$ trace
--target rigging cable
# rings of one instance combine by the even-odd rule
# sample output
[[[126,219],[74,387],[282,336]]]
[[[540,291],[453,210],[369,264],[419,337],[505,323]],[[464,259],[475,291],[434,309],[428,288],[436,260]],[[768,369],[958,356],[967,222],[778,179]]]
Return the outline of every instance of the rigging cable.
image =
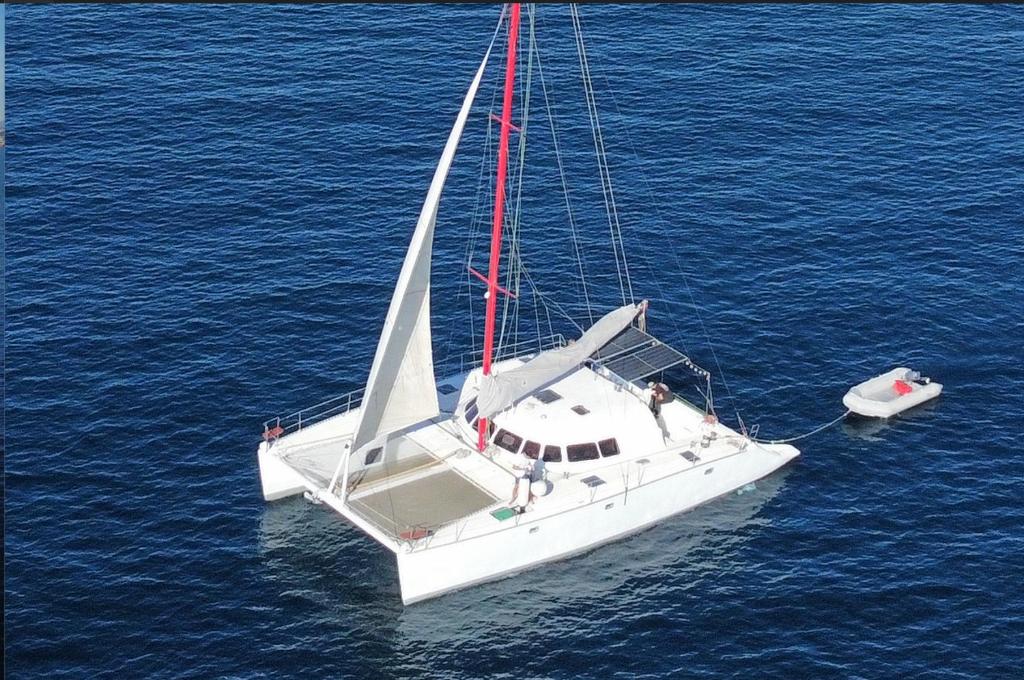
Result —
[[[471,217],[469,233],[463,258],[465,278],[461,280],[455,296],[457,299],[466,295],[469,309],[468,313],[471,350],[475,349],[476,341],[475,315],[473,309],[474,289],[475,279],[469,270],[483,222],[487,216],[487,206],[492,203],[492,190],[487,169],[493,164],[491,152],[492,126],[490,118],[488,117],[483,148],[480,161],[477,187]],[[445,345],[447,354],[441,365],[446,365],[452,355],[453,338],[459,325],[451,323]],[[491,104],[488,110],[493,110],[498,90],[496,82],[492,90]],[[482,201],[481,196],[486,192],[486,200]]]
[[[677,252],[673,249],[668,248],[685,287],[694,312],[713,358],[720,377],[732,403],[734,412],[742,424],[742,419],[739,414],[737,401],[729,385],[706,325],[688,279],[684,272]],[[650,205],[656,218],[666,227],[670,226],[667,220],[662,216],[649,181],[643,169],[636,146],[629,131],[628,125],[623,124],[623,129],[637,162],[641,177],[650,199]],[[617,113],[624,119],[610,84],[604,75],[607,89]],[[669,304],[679,304],[665,298],[665,302]],[[657,276],[652,276],[653,280],[657,281]]]
[[[523,86],[522,111],[519,129],[519,140],[518,149],[519,159],[515,193],[516,197],[514,211],[510,209],[511,215],[509,235],[509,264],[506,280],[506,290],[512,291],[516,295],[510,303],[509,296],[505,296],[503,307],[502,322],[496,351],[500,352],[505,342],[509,305],[513,307],[511,330],[513,347],[517,345],[519,333],[520,286],[522,257],[520,247],[520,238],[523,180],[525,167],[527,136],[533,64],[533,54],[535,46],[533,12],[528,10],[529,20],[529,46],[527,53],[526,77]],[[522,50],[517,52],[522,60]]]
[[[588,111],[602,185],[602,189],[616,263],[623,303],[635,302],[625,252],[622,241],[622,231],[618,216],[610,175],[607,164],[607,155],[601,131],[598,113],[582,31],[577,4],[573,3],[570,8]],[[620,252],[622,260],[621,268],[619,261]],[[625,279],[626,287],[622,286]],[[628,300],[626,292],[628,287]]]
[[[653,298],[652,301],[663,302],[667,305],[675,303],[668,296],[659,279],[658,273],[652,265],[649,259],[644,255],[642,251],[638,250],[633,253],[639,258],[650,274],[650,278],[660,295],[660,298]],[[705,399],[706,411],[715,413],[713,393],[709,375],[708,375],[706,392],[700,392]],[[681,328],[675,316],[669,315],[670,320],[675,328],[677,335],[681,340],[685,338]],[[610,172],[606,153],[603,158],[603,167],[610,187],[611,183]],[[619,248],[625,257],[625,248],[622,234],[623,230],[619,224],[618,234]],[[698,312],[698,318],[701,323],[705,336],[714,356],[714,350],[709,335]],[[581,40],[582,38],[582,21],[577,12],[573,15],[575,20],[574,25],[579,24],[578,32]],[[591,80],[587,80],[590,84],[589,97],[593,100],[593,104],[596,110],[596,99]],[[616,111],[620,118],[623,118],[622,113],[618,106],[613,93],[609,86],[609,93],[612,94],[612,98]],[[636,151],[636,147],[628,133],[627,129],[627,139],[629,139],[633,152],[639,164],[639,157]],[[688,286],[688,282],[684,279],[684,281],[687,285],[690,298],[696,310],[696,301]],[[643,176],[647,190],[653,202],[653,195],[645,176]],[[678,256],[673,252],[677,267],[681,272],[681,265],[678,260]],[[587,59],[586,66],[587,78],[590,79],[589,59]],[[685,339],[682,343],[685,354],[690,354],[689,350],[686,346]],[[727,383],[723,374],[723,381],[725,384],[727,391],[732,396]],[[721,366],[717,359],[717,355],[715,355],[715,359],[721,375]],[[615,211],[616,224],[618,225],[618,218],[617,211]],[[597,127],[597,135],[601,136],[600,127]],[[601,147],[603,150],[603,137],[601,137]],[[627,277],[629,276],[628,267],[627,265],[626,272]],[[607,78],[605,75],[605,81],[607,85]],[[614,202],[614,195],[612,199]]]
[[[538,76],[541,83],[546,111],[552,138],[553,148],[563,192],[574,252],[580,275],[581,290],[586,306],[587,313],[590,324],[593,325],[594,321],[593,311],[587,286],[585,265],[582,254],[576,221],[573,213],[566,176],[558,141],[554,116],[549,97],[543,70],[541,56],[538,48],[537,55]],[[531,7],[531,35],[533,34],[532,25],[532,4]]]
[[[546,296],[537,287],[531,274],[527,267],[523,263],[522,269],[535,294],[539,297],[548,316],[549,327],[552,327],[552,335],[554,334],[550,319],[550,310],[546,301]],[[558,304],[555,300],[551,299],[550,301],[555,310],[561,314],[566,319],[582,334],[584,330],[575,320],[573,316],[566,312],[562,306]]]
[[[487,187],[488,183],[484,183],[486,163],[489,158],[491,133],[490,121],[488,120],[487,132],[481,161],[480,172],[470,226],[470,237],[467,241],[464,259],[466,279],[461,282],[455,294],[456,299],[463,296],[463,282],[466,286],[469,308],[470,330],[470,347],[475,347],[476,339],[473,309],[473,279],[468,269],[475,247],[476,238],[479,227],[477,210],[480,206],[481,185]],[[492,37],[489,49],[493,46],[499,35],[504,24],[508,8],[504,4]],[[457,324],[451,324],[446,342],[446,356],[441,364],[446,364],[451,359],[452,351],[452,340],[457,328]],[[489,110],[493,110],[497,92],[497,82],[492,89],[491,105]]]

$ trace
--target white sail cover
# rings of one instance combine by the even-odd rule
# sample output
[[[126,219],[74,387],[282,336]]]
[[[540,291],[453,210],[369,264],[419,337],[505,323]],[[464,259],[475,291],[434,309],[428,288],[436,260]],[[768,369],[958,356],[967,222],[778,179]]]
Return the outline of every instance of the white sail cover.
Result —
[[[379,437],[438,415],[439,410],[433,364],[430,319],[430,282],[433,238],[435,222],[442,191],[490,53],[489,47],[466,95],[441,156],[419,216],[390,305],[371,369],[362,404],[361,414],[351,447],[352,452]]]
[[[640,304],[627,304],[607,314],[591,326],[578,340],[563,347],[545,351],[520,366],[501,373],[484,376],[477,402],[480,417],[488,418],[573,370],[627,327],[641,310]]]

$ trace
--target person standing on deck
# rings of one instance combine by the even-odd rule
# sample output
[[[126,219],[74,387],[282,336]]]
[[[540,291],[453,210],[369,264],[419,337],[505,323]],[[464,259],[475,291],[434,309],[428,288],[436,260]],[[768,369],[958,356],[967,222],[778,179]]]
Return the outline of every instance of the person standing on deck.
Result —
[[[661,415],[661,407],[664,402],[669,401],[673,398],[671,391],[665,383],[660,383],[648,382],[648,389],[644,392],[649,394],[648,402],[648,406],[654,417],[662,433],[663,439],[666,443],[670,440],[670,436],[664,420]]]
[[[518,514],[522,514],[532,498],[531,487],[533,470],[535,461],[527,456],[522,450],[512,456],[512,470],[515,477],[515,483],[510,504]]]
[[[667,385],[663,383],[657,383],[649,382],[648,386],[650,390],[649,408],[656,419],[660,416],[661,404],[671,397],[671,393]]]

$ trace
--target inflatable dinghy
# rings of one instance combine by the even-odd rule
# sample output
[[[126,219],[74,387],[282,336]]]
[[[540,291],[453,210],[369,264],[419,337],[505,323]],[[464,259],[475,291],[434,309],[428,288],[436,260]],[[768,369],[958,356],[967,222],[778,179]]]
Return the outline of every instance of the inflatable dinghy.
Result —
[[[843,399],[844,405],[853,412],[868,417],[888,418],[936,397],[942,392],[942,385],[922,376],[918,372],[904,367],[900,367],[861,383],[849,390]]]

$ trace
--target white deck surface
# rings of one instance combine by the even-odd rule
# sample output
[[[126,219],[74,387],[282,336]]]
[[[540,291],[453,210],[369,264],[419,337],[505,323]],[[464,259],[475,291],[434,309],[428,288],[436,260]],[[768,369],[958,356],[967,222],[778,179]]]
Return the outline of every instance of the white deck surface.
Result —
[[[582,367],[549,387],[563,397],[549,404],[530,396],[494,420],[496,429],[507,429],[529,440],[560,446],[616,438],[621,452],[618,456],[578,462],[546,463],[543,474],[552,485],[548,496],[534,498],[526,514],[532,519],[554,514],[669,476],[679,474],[737,454],[749,446],[757,446],[721,424],[714,425],[715,438],[706,448],[701,443],[703,413],[679,399],[663,405],[660,420],[651,413],[640,388]],[[461,394],[446,395],[442,405],[457,412],[441,416],[402,435],[395,444],[404,456],[401,461],[356,473],[350,480],[349,506],[377,528],[394,537],[415,528],[428,528],[432,535],[418,542],[424,546],[500,530],[510,521],[496,519],[491,512],[508,506],[514,485],[513,454],[491,444],[482,455],[475,450],[476,435],[455,405],[473,398],[475,381],[471,375],[447,381],[464,388]],[[351,434],[357,412],[353,410],[281,438],[273,448],[285,463],[324,490],[328,486]],[[582,404],[590,413],[580,415],[570,409]],[[503,364],[517,366],[518,359]]]

